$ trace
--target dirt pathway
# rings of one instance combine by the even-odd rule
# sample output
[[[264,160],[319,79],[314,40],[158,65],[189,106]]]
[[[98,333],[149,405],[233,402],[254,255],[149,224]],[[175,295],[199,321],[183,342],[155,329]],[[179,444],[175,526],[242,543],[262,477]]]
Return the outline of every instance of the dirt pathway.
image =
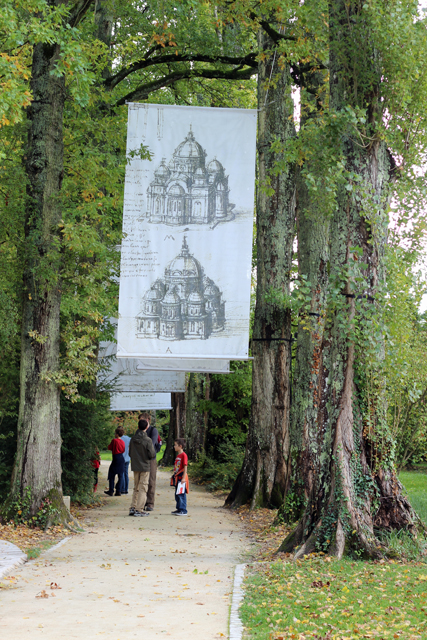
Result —
[[[164,636],[173,636],[175,640],[209,640],[227,636],[229,608],[234,566],[248,544],[236,515],[220,508],[222,502],[199,487],[191,487],[188,503],[189,517],[173,517],[170,512],[175,508],[173,491],[169,486],[169,474],[159,470],[155,511],[145,518],[135,518],[127,516],[131,495],[111,498],[104,508],[90,512],[90,520],[86,526],[86,533],[72,537],[61,546],[15,570],[16,584],[0,592],[0,637],[9,640],[46,638],[53,640],[83,638],[90,640],[96,637],[114,640],[125,640],[139,637],[148,640]],[[51,590],[50,583],[56,583],[60,588]],[[101,478],[99,488],[103,490],[104,484]],[[104,479],[107,467],[101,469]],[[38,597],[44,591],[49,597]]]

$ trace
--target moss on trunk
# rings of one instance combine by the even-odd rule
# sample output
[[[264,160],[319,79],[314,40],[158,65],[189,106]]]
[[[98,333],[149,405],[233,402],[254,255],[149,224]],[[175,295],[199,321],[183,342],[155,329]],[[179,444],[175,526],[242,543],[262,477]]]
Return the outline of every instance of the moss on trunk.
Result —
[[[295,134],[289,70],[277,54],[271,53],[272,43],[264,33],[259,33],[260,46],[267,52],[266,59],[259,61],[258,94],[259,118],[258,122],[259,184],[257,194],[256,216],[257,292],[252,346],[253,364],[252,407],[245,457],[242,470],[226,502],[234,507],[250,501],[252,507],[263,505],[280,505],[288,485],[289,475],[289,417],[290,401],[291,323],[289,302],[292,250],[295,228],[295,169],[286,163],[282,152],[277,153],[270,148],[275,139],[284,145]]]
[[[370,26],[356,4],[342,0],[330,2],[330,107],[338,116],[352,109],[364,108],[366,115],[361,136],[355,135],[354,126],[344,121],[339,132],[338,149],[342,159],[346,181],[338,181],[336,205],[330,221],[328,255],[329,294],[323,295],[324,307],[319,309],[323,329],[315,342],[312,335],[299,343],[298,363],[304,374],[298,377],[298,411],[295,415],[294,441],[303,470],[305,508],[297,527],[281,546],[281,552],[297,548],[296,557],[309,553],[315,548],[340,556],[352,548],[370,557],[380,556],[386,551],[379,542],[376,530],[404,529],[413,532],[417,519],[393,471],[393,442],[387,428],[382,367],[383,356],[380,298],[384,272],[384,258],[393,167],[390,155],[378,130],[381,77]],[[317,254],[317,282],[325,282],[323,260]],[[348,68],[354,69],[354,75],[348,74]]]

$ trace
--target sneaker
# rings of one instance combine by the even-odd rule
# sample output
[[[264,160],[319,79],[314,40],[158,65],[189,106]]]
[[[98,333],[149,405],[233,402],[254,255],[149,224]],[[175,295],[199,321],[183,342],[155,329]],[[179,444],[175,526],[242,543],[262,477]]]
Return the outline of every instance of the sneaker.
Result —
[[[129,510],[129,516],[134,516],[135,512],[135,508],[131,507]]]
[[[145,506],[144,509],[144,511],[149,512],[153,511],[153,507],[149,506]]]
[[[116,492],[114,495],[116,496],[120,496],[123,494],[119,493]]]
[[[178,510],[173,511],[171,513],[172,515],[176,515],[178,512]]]
[[[140,512],[135,510],[134,514],[134,517],[140,517],[149,516],[149,513],[147,512]]]
[[[174,515],[179,516],[187,516],[188,514],[187,512],[179,511],[174,514]]]
[[[104,494],[111,496],[115,495],[111,492],[109,491],[108,491],[104,491]]]

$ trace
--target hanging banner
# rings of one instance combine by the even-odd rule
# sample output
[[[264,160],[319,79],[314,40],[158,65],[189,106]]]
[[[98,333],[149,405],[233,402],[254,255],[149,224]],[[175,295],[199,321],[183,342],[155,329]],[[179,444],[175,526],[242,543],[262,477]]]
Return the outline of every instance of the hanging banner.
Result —
[[[102,372],[98,381],[104,384],[112,384],[115,392],[185,392],[185,372],[154,370],[145,370],[139,366],[141,362],[137,359],[121,359],[112,359],[109,363],[109,369],[104,376]]]
[[[136,360],[138,364],[137,367],[146,370],[181,371],[190,373],[194,372],[199,373],[211,373],[226,374],[230,373],[230,362],[227,360],[215,360],[193,359],[181,358],[183,359],[167,358],[150,358],[145,359],[140,359]]]
[[[112,394],[110,398],[110,411],[139,411],[156,410],[160,409],[169,410],[172,408],[171,403],[171,395],[167,393],[137,393],[124,393]]]
[[[99,359],[102,363],[103,358],[109,358],[109,371],[105,376],[102,372],[98,381],[114,378],[127,367],[137,371],[189,372],[228,374],[230,371],[230,361],[213,359],[212,360],[181,358],[180,359],[168,358],[124,359],[122,358],[116,359],[117,351],[117,344],[112,342],[102,341],[99,347]],[[110,319],[111,324],[117,324],[117,319]],[[128,365],[122,365],[125,361]],[[167,391],[175,391],[172,388]]]
[[[247,358],[248,354],[255,167],[256,110],[222,109],[143,104],[129,104],[127,155],[146,144],[151,154],[151,161],[133,157],[126,171],[122,243],[117,358],[136,357],[234,359]]]

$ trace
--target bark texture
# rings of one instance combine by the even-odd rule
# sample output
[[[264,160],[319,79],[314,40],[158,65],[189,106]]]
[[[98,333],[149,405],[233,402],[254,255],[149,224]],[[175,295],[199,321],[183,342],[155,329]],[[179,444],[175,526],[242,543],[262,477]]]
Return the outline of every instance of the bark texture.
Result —
[[[199,407],[200,400],[209,397],[209,374],[190,373],[187,389],[186,422],[185,428],[186,452],[190,460],[196,461],[200,453],[204,451],[207,428],[207,421],[206,412],[201,411]]]
[[[293,522],[301,515],[305,500],[305,493],[311,493],[317,476],[321,449],[321,442],[318,426],[322,411],[320,391],[322,387],[322,344],[326,316],[325,312],[329,280],[329,236],[330,218],[319,211],[312,199],[301,169],[298,169],[296,176],[296,212],[298,251],[298,264],[300,283],[309,287],[310,291],[309,299],[299,314],[298,322],[293,397],[291,416],[291,440],[292,480],[289,496],[281,511],[284,518]],[[324,104],[325,82],[322,74],[318,72],[311,75],[310,91],[301,95],[301,127],[311,124],[310,120],[319,120],[322,109],[319,105]],[[310,160],[304,165],[310,172]]]
[[[42,500],[53,488],[62,494],[61,485],[59,391],[58,385],[50,378],[59,368],[59,349],[60,289],[61,241],[57,226],[61,219],[61,210],[59,198],[63,172],[63,144],[62,125],[65,90],[65,79],[51,74],[59,54],[58,45],[36,44],[33,54],[31,87],[34,99],[28,110],[29,132],[26,158],[27,188],[25,234],[23,305],[21,347],[20,393],[17,452],[12,479],[12,494],[21,496],[26,487],[31,487],[34,512]]]
[[[384,275],[383,257],[386,239],[387,217],[393,166],[388,151],[376,128],[375,118],[379,100],[381,77],[369,28],[361,18],[358,3],[333,0],[330,4],[330,106],[338,113],[349,104],[354,108],[362,104],[367,108],[366,137],[358,136],[350,126],[340,132],[340,145],[349,181],[338,188],[337,206],[331,220],[329,243],[329,279],[331,292],[325,312],[326,319],[318,358],[314,349],[305,375],[298,380],[301,403],[314,410],[299,413],[295,427],[300,432],[301,458],[307,464],[304,470],[305,510],[296,528],[284,542],[279,550],[288,551],[300,545],[295,557],[299,557],[317,548],[341,557],[349,546],[361,549],[370,557],[382,555],[375,530],[412,529],[415,521],[413,512],[391,467],[390,445],[388,441],[381,370],[381,345],[376,352],[377,361],[363,352],[369,346],[364,333]],[[359,51],[354,33],[365,36],[367,57],[359,67],[352,65],[355,50]],[[316,388],[311,388],[309,372],[314,369],[316,373]],[[364,76],[347,75],[349,66]],[[369,367],[378,375],[368,380]],[[321,260],[317,277],[322,278]]]
[[[176,392],[171,394],[171,399],[172,409],[170,412],[170,420],[169,429],[165,452],[162,461],[162,466],[169,466],[173,464],[176,456],[173,445],[176,438],[181,438],[185,437],[186,423],[186,392]]]
[[[291,325],[290,310],[288,302],[295,222],[295,184],[294,169],[286,164],[282,154],[272,151],[271,146],[276,139],[283,144],[295,135],[289,71],[271,52],[259,63],[258,92],[259,119],[258,126],[259,185],[257,195],[256,214],[257,292],[252,346],[253,374],[251,418],[243,467],[225,503],[236,507],[251,500],[251,509],[258,505],[280,505],[288,486],[289,476],[289,419],[290,401]],[[267,51],[273,48],[269,37],[263,32],[259,34],[260,48]]]

